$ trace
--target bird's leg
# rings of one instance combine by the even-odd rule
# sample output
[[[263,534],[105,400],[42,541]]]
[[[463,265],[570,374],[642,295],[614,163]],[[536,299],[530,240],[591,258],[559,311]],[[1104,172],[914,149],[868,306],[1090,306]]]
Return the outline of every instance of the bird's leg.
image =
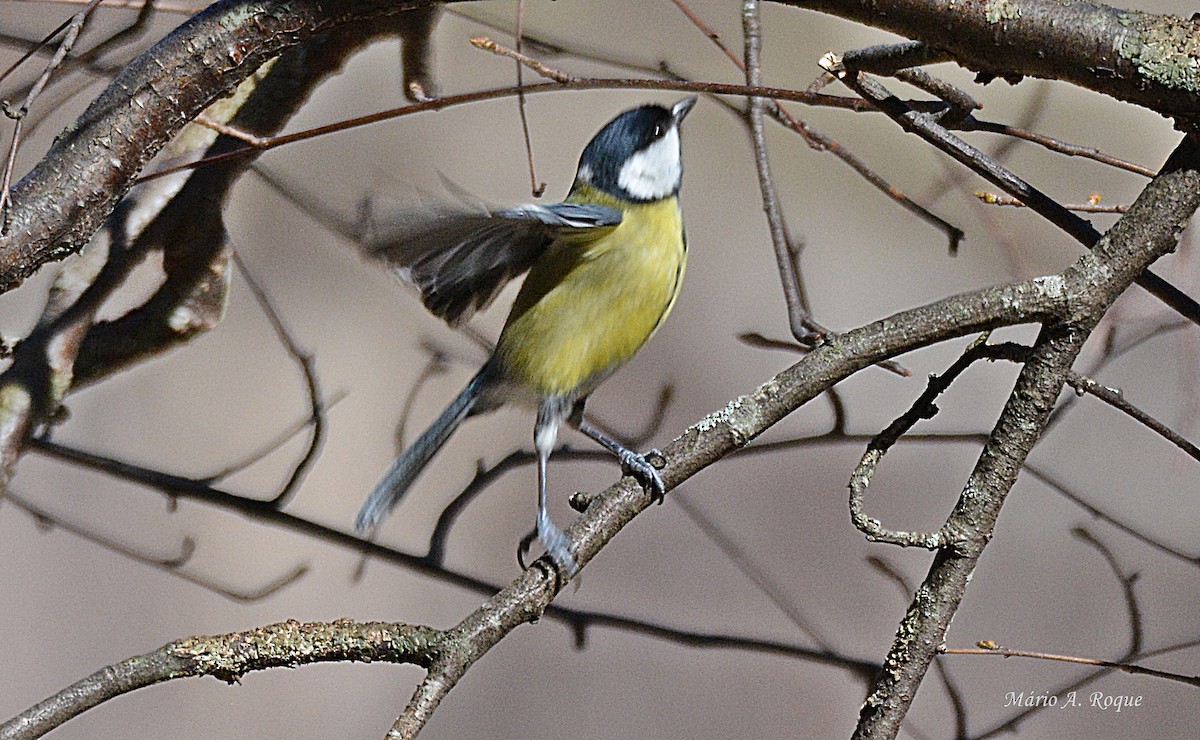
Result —
[[[647,459],[652,457],[663,459],[660,450],[653,449],[644,454],[632,451],[610,438],[588,423],[582,416],[582,405],[578,405],[567,421],[579,431],[594,440],[617,457],[621,465],[623,473],[635,477],[656,503],[662,504],[665,496],[666,488],[657,468]]]
[[[535,448],[538,458],[538,491],[539,495],[536,528],[538,537],[547,553],[558,567],[564,571],[567,577],[573,576],[577,568],[567,536],[552,521],[548,510],[547,495],[547,465],[550,454],[557,440],[557,431],[563,415],[558,409],[559,405],[544,401],[540,408],[535,428]]]

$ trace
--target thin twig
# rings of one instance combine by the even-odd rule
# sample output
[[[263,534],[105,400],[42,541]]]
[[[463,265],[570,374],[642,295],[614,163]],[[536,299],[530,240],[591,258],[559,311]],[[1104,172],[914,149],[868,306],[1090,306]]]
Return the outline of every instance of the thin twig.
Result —
[[[1200,449],[1195,445],[1147,413],[1125,399],[1121,391],[1107,387],[1088,377],[1072,372],[1067,381],[1080,395],[1087,394],[1091,395],[1134,419],[1149,429],[1176,446],[1194,459],[1200,462]]]
[[[1071,211],[1089,213],[1124,214],[1128,209],[1128,205],[1119,204],[1111,205],[1102,205],[1097,201],[1081,204],[1063,204],[1063,208]],[[1003,196],[985,191],[977,191],[973,194],[980,202],[990,205],[1024,208],[1025,204],[1017,198]]]
[[[971,111],[981,109],[982,105],[964,91],[938,78],[922,69],[916,67],[896,71],[895,78],[925,91],[948,103],[950,107],[939,116],[944,125],[952,125],[970,115]]]
[[[270,137],[263,137],[215,119],[205,112],[201,112],[194,118],[193,122],[218,133],[228,136],[244,143],[255,149],[267,149]]]
[[[864,496],[882,458],[901,437],[920,421],[932,418],[939,410],[934,401],[952,385],[955,380],[975,362],[984,359],[1022,362],[1030,350],[1027,346],[1010,343],[987,344],[988,334],[984,334],[970,344],[965,352],[943,374],[930,376],[926,389],[913,403],[908,410],[872,439],[851,477],[849,506],[852,522],[870,541],[936,550],[945,546],[954,535],[947,527],[931,532],[898,531],[885,528],[880,520],[867,516],[864,511]]]
[[[1099,242],[1101,235],[1090,223],[1064,208],[1054,200],[1022,179],[985,153],[964,141],[936,122],[932,115],[914,110],[876,81],[864,74],[844,67],[837,55],[827,54],[821,61],[822,67],[870,101],[907,131],[913,132],[1029,206],[1033,210],[1089,249]],[[1134,281],[1181,315],[1200,326],[1200,304],[1147,268]]]
[[[740,71],[747,72],[746,64],[723,42],[719,34],[709,26],[685,3],[680,0],[671,0],[677,7],[694,26],[719,48],[726,57],[737,66]],[[747,12],[744,6],[743,13]]]
[[[956,124],[956,128],[963,131],[977,131],[1004,135],[1037,144],[1049,150],[1069,156],[1075,156],[1090,159],[1113,167],[1149,177],[1155,174],[1154,170],[1107,154],[1093,147],[1073,144],[1016,126],[981,120],[971,116]]]
[[[811,344],[819,334],[809,324],[811,314],[799,268],[799,246],[793,244],[784,219],[771,174],[763,126],[763,110],[766,102],[760,98],[749,98],[747,113],[763,207],[776,258],[776,265],[782,283],[791,332],[800,343]],[[761,31],[759,21],[759,4],[754,0],[745,0],[742,15],[745,44],[745,63],[739,65],[743,71],[748,85],[757,86],[761,84]]]
[[[507,57],[515,60],[519,66],[527,66],[541,76],[563,84],[571,84],[577,82],[579,78],[575,78],[560,71],[549,67],[537,60],[524,54],[520,50],[520,37],[518,36],[518,49],[514,50],[506,47],[485,36],[471,38],[470,43],[477,48],[501,56]],[[515,89],[519,100],[523,95],[524,87],[519,80]]]
[[[185,536],[180,544],[180,553],[166,557],[158,557],[141,552],[95,532],[70,523],[50,513],[17,494],[8,488],[1,499],[30,515],[42,526],[62,530],[140,564],[146,565],[239,603],[251,603],[268,598],[303,577],[309,570],[308,565],[300,565],[272,580],[252,590],[240,589],[182,570],[196,552],[196,542],[191,536]]]
[[[1117,669],[1130,674],[1156,677],[1200,687],[1200,675],[1187,675],[1172,673],[1123,662],[1033,651],[998,647],[962,648],[940,648],[939,652],[944,655],[965,655],[1027,658],[1040,660],[1055,661]]]
[[[240,157],[251,156],[261,151],[340,132],[384,121],[465,104],[515,96],[519,93],[515,85],[447,96],[398,107],[288,134],[263,137],[261,148],[248,146],[198,160],[169,166],[140,176],[134,183],[139,184],[182,171],[186,171]],[[687,92],[716,95],[761,96],[840,109],[874,111],[872,104],[857,98],[809,93],[783,88],[757,87],[735,84],[662,79],[569,78],[565,80],[524,86],[524,94],[578,90],[630,89]]]
[[[277,528],[285,529],[352,552],[365,552],[372,558],[399,566],[469,592],[485,595],[496,594],[499,586],[430,562],[429,558],[367,540],[272,507],[269,501],[245,497],[213,486],[208,483],[76,449],[44,438],[31,441],[31,449],[48,456],[85,467],[115,478],[140,485],[173,497],[189,499],[232,512]],[[602,626],[690,645],[740,649],[811,659],[823,664],[839,666],[868,678],[878,667],[874,663],[775,641],[751,639],[717,633],[704,633],[673,628],[657,623],[600,612],[570,609],[550,604],[544,616],[570,623],[579,633],[593,626]],[[599,450],[594,456],[611,456]],[[592,457],[588,452],[578,455]]]
[[[1168,555],[1194,567],[1200,566],[1200,555],[1194,555],[1170,546],[1147,535],[1124,521],[1086,501],[1082,496],[1065,483],[1036,463],[1026,462],[1024,470],[1058,494],[1086,512],[1091,517],[1106,522],[1120,531],[1158,551]]]
[[[523,65],[520,60],[515,60],[517,96],[517,104],[526,155],[530,181],[531,195],[535,198],[541,198],[547,187],[547,182],[538,182],[534,160],[531,137],[526,107],[526,98],[524,92]],[[518,0],[516,11],[516,27],[515,42],[517,55],[523,52],[524,32],[525,0]]]
[[[772,97],[768,111],[770,116],[802,137],[810,148],[818,151],[829,152],[849,166],[858,174],[890,198],[919,218],[934,226],[947,235],[950,253],[955,254],[964,235],[962,230],[942,219],[911,199],[896,187],[887,182],[855,155],[835,140],[795,116],[783,106],[781,100]],[[738,58],[720,38],[699,16],[680,0],[672,0],[692,23],[722,51],[744,75],[748,73],[746,62]],[[745,114],[739,112],[739,116],[750,126],[751,122],[748,108]],[[806,92],[817,94],[820,88],[811,86]],[[760,135],[751,129],[752,142]],[[818,328],[813,328],[818,333],[826,333]],[[761,44],[761,33],[757,42]],[[751,51],[747,43],[747,54]]]
[[[61,85],[67,74],[81,67],[94,76],[110,78],[126,66],[129,60],[100,64],[95,61],[114,48],[125,44],[147,29],[157,9],[156,3],[152,1],[143,4],[134,20],[124,27],[77,54],[67,56],[57,70],[58,81],[55,86]],[[38,108],[43,113],[38,117],[28,116],[32,124],[26,129],[26,136],[36,130],[38,122],[46,118],[46,114],[58,109],[62,103],[73,99],[82,87],[65,94],[60,101],[48,106],[43,102]],[[32,50],[36,52],[44,48],[47,41],[68,25],[67,21],[43,41],[32,46]],[[27,94],[31,84],[18,89],[17,97]],[[93,84],[91,79],[84,84]],[[0,75],[1,82],[5,75]]]
[[[215,471],[198,477],[198,479],[210,482],[216,482],[224,480],[244,470],[261,461],[282,447],[311,425],[311,415],[296,421],[288,428],[283,430],[274,438],[264,443],[258,448],[247,453],[241,458],[227,464]],[[330,395],[324,405],[324,410],[326,414],[347,397],[347,393],[342,389]]]
[[[1119,583],[1123,593],[1130,623],[1130,645],[1126,652],[1127,657],[1135,655],[1143,651],[1144,635],[1144,623],[1141,607],[1134,587],[1138,577],[1137,573],[1127,575],[1111,548],[1083,527],[1074,527],[1071,534],[1099,552],[1104,559],[1110,570]]]
[[[20,106],[14,110],[4,101],[3,108],[6,115],[15,121],[14,131],[3,173],[0,177],[0,234],[8,235],[10,223],[10,190],[16,155],[20,143],[21,123],[35,100],[49,82],[50,78],[66,58],[76,41],[92,11],[99,4],[100,0],[93,0],[66,23],[65,35],[41,74],[30,88]],[[48,36],[47,40],[57,34],[57,30]]]
[[[24,54],[23,54],[6,69],[0,75],[0,82],[2,82],[17,70],[25,62],[47,47],[53,39],[65,30],[75,21],[75,17],[66,19],[58,26],[43,37],[40,41],[31,44]]]
[[[315,461],[326,435],[325,420],[325,406],[316,372],[312,355],[298,345],[268,296],[235,250],[233,260],[286,352],[300,370],[304,380],[309,403],[309,424],[312,431],[310,440],[305,452],[297,462],[284,485],[270,503],[277,507],[283,507],[302,482]]]
[[[786,590],[778,584],[726,533],[690,499],[682,496],[672,500],[707,538],[718,547],[729,561],[800,630],[825,651],[836,652],[832,641],[818,629],[815,625],[788,596]]]

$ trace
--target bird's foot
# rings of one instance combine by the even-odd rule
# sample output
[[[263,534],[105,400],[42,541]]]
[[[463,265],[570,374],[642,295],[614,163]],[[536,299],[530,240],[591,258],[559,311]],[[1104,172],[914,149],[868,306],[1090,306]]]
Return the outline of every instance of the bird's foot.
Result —
[[[665,498],[666,487],[658,471],[659,467],[665,467],[665,460],[659,450],[653,449],[644,454],[640,454],[626,449],[617,454],[624,474],[635,477],[646,491],[651,495],[655,503],[661,504]],[[655,460],[658,464],[651,463],[651,459]]]
[[[540,541],[550,558],[566,578],[573,577],[577,571],[577,564],[574,558],[570,541],[566,534],[555,525],[550,518],[548,512],[541,510],[538,514],[537,519],[536,538]],[[522,540],[518,552],[518,562],[524,567],[524,555],[528,552],[533,540],[533,536],[527,536]]]
[[[536,530],[530,530],[520,541],[518,545],[517,556],[517,561],[521,570],[526,570],[529,566],[524,560],[529,553],[533,544],[537,539],[537,534]]]

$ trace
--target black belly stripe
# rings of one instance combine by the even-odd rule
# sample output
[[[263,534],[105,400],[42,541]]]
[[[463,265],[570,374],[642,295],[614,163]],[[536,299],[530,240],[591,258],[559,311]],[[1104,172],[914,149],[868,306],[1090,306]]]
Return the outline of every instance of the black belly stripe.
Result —
[[[652,333],[656,332],[666,318],[668,308],[670,307],[677,297],[683,265],[683,260],[680,260],[677,265],[673,279],[672,287],[667,300],[651,332]],[[683,250],[686,255],[686,236],[684,240]]]

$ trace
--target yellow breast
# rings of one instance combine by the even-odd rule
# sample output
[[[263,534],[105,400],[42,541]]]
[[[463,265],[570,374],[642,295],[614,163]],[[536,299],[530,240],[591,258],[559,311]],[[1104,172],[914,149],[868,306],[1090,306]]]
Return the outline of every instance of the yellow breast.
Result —
[[[496,356],[506,376],[540,396],[575,393],[582,396],[633,356],[652,335],[673,307],[683,276],[686,258],[681,211],[676,197],[645,204],[621,203],[589,189],[573,192],[569,200],[610,205],[623,211],[622,223],[613,230],[555,242],[532,268],[520,290],[497,345]]]

